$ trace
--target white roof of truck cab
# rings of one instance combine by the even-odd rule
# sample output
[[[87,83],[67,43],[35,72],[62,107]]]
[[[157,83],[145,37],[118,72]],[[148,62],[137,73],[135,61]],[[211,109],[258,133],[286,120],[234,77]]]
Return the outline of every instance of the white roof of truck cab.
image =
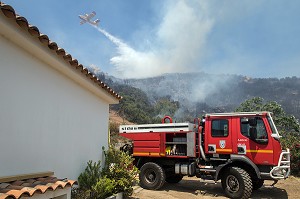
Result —
[[[270,114],[272,113],[266,111],[262,111],[260,112],[239,112],[223,113],[209,113],[205,115],[206,117],[217,116],[256,116]]]

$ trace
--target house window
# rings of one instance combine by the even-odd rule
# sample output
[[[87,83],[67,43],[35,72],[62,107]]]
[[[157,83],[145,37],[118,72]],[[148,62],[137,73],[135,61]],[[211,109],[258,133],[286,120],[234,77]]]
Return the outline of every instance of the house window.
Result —
[[[212,137],[227,137],[228,135],[228,120],[222,119],[218,120],[213,120],[212,123]]]

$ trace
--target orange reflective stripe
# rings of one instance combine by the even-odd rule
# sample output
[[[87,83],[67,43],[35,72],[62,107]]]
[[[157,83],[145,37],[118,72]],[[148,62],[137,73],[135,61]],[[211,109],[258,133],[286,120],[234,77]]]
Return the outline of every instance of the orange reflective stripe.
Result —
[[[251,153],[273,153],[273,150],[246,150],[246,152]],[[232,149],[216,149],[216,152],[232,152]]]
[[[232,149],[216,149],[217,152],[232,152]]]
[[[133,155],[136,156],[150,156],[148,155],[155,156],[160,156],[160,153],[146,152],[134,152]]]
[[[273,153],[273,150],[246,150],[246,152],[253,153]]]

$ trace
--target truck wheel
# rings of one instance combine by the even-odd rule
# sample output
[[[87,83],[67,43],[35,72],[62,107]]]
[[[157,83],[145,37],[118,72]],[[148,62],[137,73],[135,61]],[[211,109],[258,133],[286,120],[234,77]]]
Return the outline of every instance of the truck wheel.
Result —
[[[177,183],[181,181],[183,177],[182,175],[174,174],[175,175],[167,176],[166,178],[166,182],[171,183]]]
[[[260,179],[256,179],[258,180],[252,180],[253,188],[253,190],[255,190],[259,189],[263,186],[264,182],[264,180]]]
[[[227,196],[231,198],[239,198],[244,199],[249,198],[252,192],[252,183],[250,175],[244,170],[240,168],[236,167],[230,167],[224,174],[221,179],[222,187],[224,190]]]
[[[166,176],[164,171],[162,167],[157,164],[152,162],[147,162],[149,163],[146,163],[141,167],[139,176],[140,184],[141,187],[147,189],[156,190],[162,187],[165,182]]]

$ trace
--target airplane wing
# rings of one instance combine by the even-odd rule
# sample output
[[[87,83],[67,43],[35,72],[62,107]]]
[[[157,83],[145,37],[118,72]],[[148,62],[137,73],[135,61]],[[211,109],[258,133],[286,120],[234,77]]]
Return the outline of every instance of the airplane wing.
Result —
[[[86,18],[86,20],[90,20],[92,18],[96,15],[96,12],[94,10],[92,13],[87,15]]]
[[[85,23],[87,22],[83,20],[81,22],[80,20],[80,25],[84,24]]]

